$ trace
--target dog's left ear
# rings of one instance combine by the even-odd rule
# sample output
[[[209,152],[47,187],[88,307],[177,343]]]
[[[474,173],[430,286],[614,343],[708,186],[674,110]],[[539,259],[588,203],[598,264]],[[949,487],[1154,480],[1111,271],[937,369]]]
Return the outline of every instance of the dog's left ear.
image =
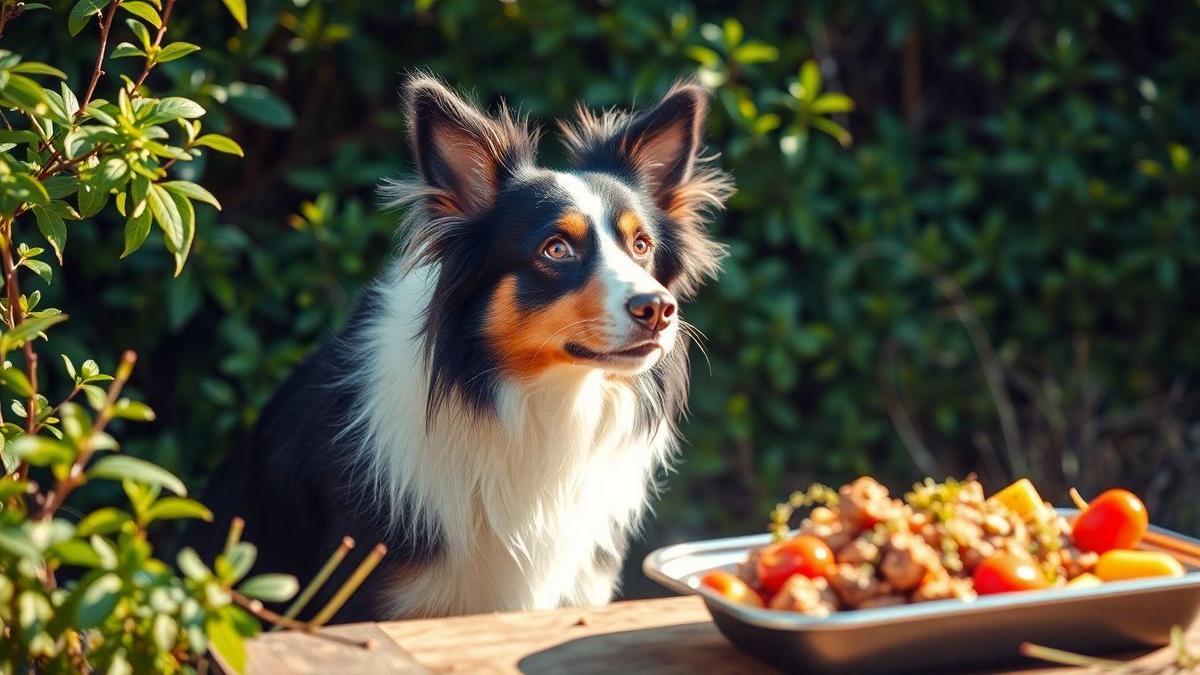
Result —
[[[708,94],[696,84],[676,85],[654,108],[635,115],[607,114],[596,116],[583,109],[579,111],[580,120],[576,126],[563,128],[564,139],[577,164],[584,168],[599,170],[617,170],[630,174],[647,186],[661,208],[670,212],[684,206],[680,201],[695,176],[699,153],[701,149],[706,116]]]

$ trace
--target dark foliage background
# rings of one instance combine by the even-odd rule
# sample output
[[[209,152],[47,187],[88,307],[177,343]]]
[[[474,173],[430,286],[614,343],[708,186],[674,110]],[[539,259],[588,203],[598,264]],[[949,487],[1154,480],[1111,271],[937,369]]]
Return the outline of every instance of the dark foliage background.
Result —
[[[390,252],[396,215],[377,212],[372,191],[380,178],[409,170],[395,94],[404,70],[425,67],[490,104],[505,96],[547,127],[580,100],[595,108],[649,101],[680,76],[697,76],[716,92],[709,139],[741,190],[714,227],[733,250],[722,277],[685,311],[707,337],[707,359],[696,349],[685,459],[657,510],[646,544],[763,527],[767,507],[793,487],[873,472],[899,488],[924,475],[978,473],[991,488],[1029,474],[1049,498],[1063,502],[1067,485],[1089,492],[1121,484],[1144,495],[1155,521],[1195,532],[1200,526],[1195,498],[1200,457],[1200,289],[1199,173],[1194,155],[1200,144],[1200,5],[1191,0],[964,3],[945,0],[694,3],[429,0],[260,0],[251,7],[250,30],[235,37],[220,3],[180,3],[174,24],[204,51],[161,67],[155,90],[194,97],[211,110],[206,126],[240,140],[247,158],[190,163],[226,207],[219,215],[202,208],[192,261],[178,280],[160,247],[148,245],[119,267],[121,223],[73,223],[72,246],[107,254],[68,257],[56,294],[91,301],[66,303],[72,354],[117,353],[127,346],[143,356],[133,384],[160,415],[150,432],[137,428],[127,447],[199,482],[231,446],[290,369],[341,322],[358,288],[377,272]],[[94,36],[72,40],[60,29],[65,9],[25,16],[2,38],[8,48],[67,67],[74,84],[90,69]],[[819,62],[824,88],[853,98],[853,112],[840,97],[814,111],[801,63]],[[552,162],[561,154],[551,141],[542,156]]]

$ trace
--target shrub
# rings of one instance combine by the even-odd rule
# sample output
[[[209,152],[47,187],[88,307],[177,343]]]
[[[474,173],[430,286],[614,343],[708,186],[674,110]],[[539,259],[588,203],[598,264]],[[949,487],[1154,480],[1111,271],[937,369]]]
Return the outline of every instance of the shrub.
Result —
[[[199,50],[193,43],[165,40],[174,2],[81,0],[70,11],[68,26],[72,36],[96,22],[101,42],[91,76],[78,92],[67,85],[61,69],[0,50],[0,106],[7,110],[0,136],[0,249],[5,297],[0,303],[0,382],[14,397],[0,422],[0,672],[174,672],[191,669],[210,648],[219,651],[237,671],[244,665],[243,638],[258,632],[256,598],[284,601],[297,591],[295,578],[265,574],[245,581],[256,552],[232,530],[227,547],[210,569],[188,548],[177,559],[183,576],[155,556],[146,530],[156,522],[188,518],[212,519],[209,510],[189,497],[181,479],[152,462],[122,453],[110,430],[119,420],[151,421],[155,415],[148,405],[123,395],[137,359],[127,351],[110,376],[91,359],[77,365],[68,357],[41,359],[66,314],[43,303],[41,290],[24,293],[21,286],[35,275],[49,285],[55,273],[51,262],[100,254],[76,243],[66,223],[96,217],[111,201],[124,221],[124,257],[139,249],[154,226],[160,230],[178,276],[194,242],[197,202],[219,209],[219,202],[198,183],[173,179],[168,170],[177,162],[194,162],[206,149],[241,154],[239,146],[228,137],[201,132],[205,109],[188,97],[153,97],[143,84],[153,69]],[[79,513],[65,506],[69,496],[83,484],[108,481],[120,484],[128,500],[124,508],[109,506]],[[135,57],[141,74],[113,83],[101,75],[110,59]],[[43,4],[5,2],[0,7],[0,31],[27,12],[48,9]],[[60,367],[69,386],[56,394],[41,386],[40,373]],[[134,39],[105,51],[120,17]],[[94,299],[82,294],[69,300],[82,304]]]

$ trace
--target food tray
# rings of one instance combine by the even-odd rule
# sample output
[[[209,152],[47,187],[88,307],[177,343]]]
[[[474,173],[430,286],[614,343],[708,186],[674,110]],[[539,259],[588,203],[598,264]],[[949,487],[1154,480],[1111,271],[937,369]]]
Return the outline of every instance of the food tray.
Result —
[[[1200,612],[1200,569],[1186,565],[1184,576],[1113,582],[1090,588],[1062,588],[987,596],[968,602],[950,600],[840,612],[824,618],[738,605],[698,586],[702,573],[719,567],[731,571],[754,549],[770,542],[770,535],[765,534],[679,544],[660,549],[647,556],[642,567],[649,578],[680,594],[700,594],[720,631],[740,649],[784,670],[849,672],[921,670],[949,666],[1019,664],[1019,645],[1026,641],[1092,655],[1166,645],[1173,625],[1188,627]],[[1151,531],[1198,546],[1200,541],[1151,525]],[[1076,511],[1059,509],[1068,517]]]

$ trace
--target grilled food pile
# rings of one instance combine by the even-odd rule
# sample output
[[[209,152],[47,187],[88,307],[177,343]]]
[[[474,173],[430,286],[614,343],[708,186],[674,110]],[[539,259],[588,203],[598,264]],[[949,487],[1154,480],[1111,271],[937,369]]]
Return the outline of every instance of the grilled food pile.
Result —
[[[833,612],[948,599],[971,600],[979,595],[1067,586],[1090,586],[1117,579],[1183,574],[1181,564],[1167,553],[1135,550],[1148,528],[1148,517],[1143,503],[1126,490],[1108,490],[1087,505],[1075,494],[1082,512],[1070,523],[1045,502],[1026,478],[987,498],[981,484],[973,478],[936,483],[930,478],[899,499],[890,495],[888,489],[870,477],[862,477],[836,490],[819,485],[794,494],[771,514],[776,542],[752,552],[735,574],[720,569],[703,576],[702,585],[734,602],[825,617]],[[795,532],[788,528],[794,510],[812,507]]]

